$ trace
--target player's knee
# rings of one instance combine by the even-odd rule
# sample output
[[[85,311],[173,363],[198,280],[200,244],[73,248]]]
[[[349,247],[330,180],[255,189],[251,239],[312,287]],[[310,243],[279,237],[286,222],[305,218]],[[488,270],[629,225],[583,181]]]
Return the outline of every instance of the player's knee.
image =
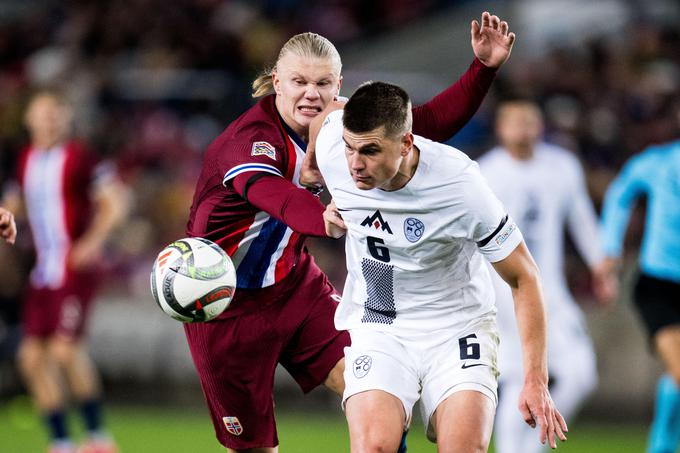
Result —
[[[399,440],[390,439],[386,436],[382,436],[376,433],[365,438],[364,442],[362,442],[359,451],[366,453],[394,453],[399,447]]]
[[[55,340],[50,342],[49,347],[49,352],[52,358],[61,366],[67,366],[75,360],[79,351],[77,343],[61,340]]]

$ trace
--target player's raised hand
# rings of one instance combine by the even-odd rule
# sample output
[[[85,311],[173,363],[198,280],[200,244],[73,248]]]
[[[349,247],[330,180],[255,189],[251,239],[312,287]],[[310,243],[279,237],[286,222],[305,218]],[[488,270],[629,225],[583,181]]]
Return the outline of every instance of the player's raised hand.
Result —
[[[567,439],[565,434],[568,430],[567,424],[562,416],[555,406],[548,389],[547,384],[536,380],[527,380],[520,395],[519,405],[519,409],[525,422],[534,429],[538,424],[539,432],[539,440],[543,445],[548,439],[548,443],[552,449],[557,448],[556,437],[563,441]]]
[[[347,228],[334,202],[332,201],[326,208],[323,214],[327,236],[337,239],[343,236],[346,232]]]
[[[0,207],[0,235],[6,242],[13,245],[16,239],[17,231],[15,220],[12,212]]]
[[[515,32],[509,32],[509,27],[507,21],[501,21],[498,17],[486,11],[481,15],[481,24],[474,19],[471,23],[471,43],[475,55],[485,66],[492,68],[498,68],[509,58],[515,39]]]

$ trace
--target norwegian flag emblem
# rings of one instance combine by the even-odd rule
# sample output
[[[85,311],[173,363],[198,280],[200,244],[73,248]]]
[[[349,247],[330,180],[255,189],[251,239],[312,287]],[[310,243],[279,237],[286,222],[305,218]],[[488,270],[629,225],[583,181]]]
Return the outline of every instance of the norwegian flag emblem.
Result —
[[[243,428],[239,421],[237,417],[231,417],[225,416],[223,418],[223,422],[228,432],[238,437],[243,432]]]

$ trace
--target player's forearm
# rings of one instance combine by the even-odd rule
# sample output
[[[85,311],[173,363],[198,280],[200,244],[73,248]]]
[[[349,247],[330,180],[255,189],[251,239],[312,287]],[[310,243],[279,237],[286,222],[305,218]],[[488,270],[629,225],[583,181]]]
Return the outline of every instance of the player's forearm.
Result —
[[[542,294],[539,281],[538,270],[534,273],[523,275],[518,279],[516,287],[512,288],[516,317],[523,354],[523,364],[525,380],[538,380],[547,384],[548,377],[547,360],[546,318],[545,314]]]
[[[103,244],[110,235],[112,230],[122,223],[129,210],[130,202],[130,195],[129,190],[118,181],[114,181],[109,183],[105,186],[98,189],[95,198],[95,212],[92,220],[89,226],[83,235],[82,239],[98,244]]]
[[[459,80],[425,104],[413,109],[413,132],[436,141],[445,141],[458,132],[472,117],[479,108],[495,77],[497,69],[487,67],[476,58]]]
[[[247,173],[235,177],[233,183],[234,188],[254,206],[284,223],[294,231],[301,234],[319,237],[326,237],[326,233],[323,215],[325,208],[319,199],[306,190],[296,186],[284,178],[272,175],[267,175],[259,178],[249,185],[248,180],[253,177],[253,173]]]

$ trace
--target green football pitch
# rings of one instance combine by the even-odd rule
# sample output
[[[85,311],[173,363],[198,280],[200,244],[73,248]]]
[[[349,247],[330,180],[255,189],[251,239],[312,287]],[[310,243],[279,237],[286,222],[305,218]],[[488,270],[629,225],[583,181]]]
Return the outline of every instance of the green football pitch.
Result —
[[[214,439],[212,428],[206,413],[202,407],[188,410],[130,406],[112,406],[107,409],[107,419],[110,429],[120,445],[121,453],[195,453],[224,451]],[[303,413],[279,412],[278,419],[281,452],[302,453],[312,452],[337,453],[348,451],[347,430],[341,414],[307,412]],[[644,449],[646,427],[640,425],[632,425],[593,423],[584,423],[571,426],[568,442],[560,444],[557,451],[564,453],[641,453]],[[40,421],[24,397],[0,404],[0,453],[41,453],[46,451],[46,438]],[[414,423],[408,442],[410,453],[437,451],[425,438],[420,423]],[[69,425],[78,433],[78,420],[72,417]]]

